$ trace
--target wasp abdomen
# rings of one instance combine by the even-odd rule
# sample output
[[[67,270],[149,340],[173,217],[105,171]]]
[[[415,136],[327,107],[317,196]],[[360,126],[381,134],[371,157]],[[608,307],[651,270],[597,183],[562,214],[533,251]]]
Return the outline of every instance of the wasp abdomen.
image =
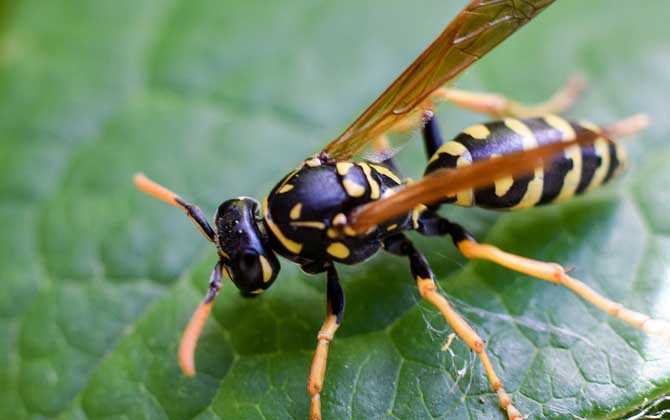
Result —
[[[495,209],[516,210],[549,203],[561,202],[597,187],[608,181],[624,166],[625,156],[623,149],[616,143],[601,137],[592,145],[582,147],[576,146],[567,149],[544,168],[539,168],[530,176],[500,179],[490,186],[462,192],[445,198],[444,202],[465,206],[477,206]],[[552,115],[546,117],[521,120],[510,118],[473,126],[463,131],[451,141],[441,146],[431,158],[426,170],[426,174],[442,168],[455,168],[498,156],[534,148],[540,145],[573,139],[584,131],[601,132],[593,123],[568,121]]]

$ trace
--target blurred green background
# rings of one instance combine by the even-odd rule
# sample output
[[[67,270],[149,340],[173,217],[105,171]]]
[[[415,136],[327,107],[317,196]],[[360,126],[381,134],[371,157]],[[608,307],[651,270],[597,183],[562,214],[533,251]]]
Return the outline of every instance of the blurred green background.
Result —
[[[197,355],[199,374],[195,379],[182,378],[176,363],[176,347],[181,331],[204,292],[216,254],[180,212],[133,190],[131,175],[140,169],[212,214],[221,200],[242,194],[260,198],[287,172],[341,131],[440,31],[466,2],[462,1],[266,1],[88,0],[19,0],[0,2],[0,357],[0,418],[304,419],[308,414],[306,376],[324,311],[324,280],[306,276],[286,261],[276,285],[258,300],[244,300],[227,284],[205,330]],[[544,100],[574,72],[584,72],[590,83],[587,93],[566,115],[604,123],[638,112],[648,112],[654,124],[637,140],[627,143],[633,167],[623,179],[592,195],[561,206],[503,215],[472,209],[447,209],[443,212],[468,226],[478,237],[521,254],[576,266],[574,274],[602,293],[633,308],[670,321],[670,190],[668,96],[670,85],[670,5],[665,1],[561,0],[466,74],[458,87],[501,92],[528,102]],[[494,363],[518,407],[531,419],[640,418],[641,407],[670,393],[670,347],[604,315],[565,290],[483,263],[466,263],[447,239],[416,238],[449,296],[485,339]],[[340,269],[349,306],[333,346],[322,400],[326,419],[503,419],[479,363],[458,339],[449,354],[438,351],[451,331],[434,309],[421,302],[404,259],[381,255],[362,265]],[[447,137],[483,118],[443,105],[438,114]],[[398,155],[406,174],[418,177],[425,162],[418,140]]]

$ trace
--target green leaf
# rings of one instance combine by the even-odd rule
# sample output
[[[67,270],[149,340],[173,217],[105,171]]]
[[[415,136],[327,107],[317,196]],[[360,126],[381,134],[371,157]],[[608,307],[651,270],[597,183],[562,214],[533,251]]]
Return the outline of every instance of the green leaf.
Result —
[[[304,419],[309,413],[306,377],[324,311],[323,277],[308,277],[286,261],[276,285],[262,297],[246,301],[228,283],[220,296],[197,351],[198,377],[183,378],[175,360],[180,333],[204,292],[216,254],[178,210],[138,193],[131,184],[132,173],[142,170],[212,214],[221,200],[243,194],[261,198],[283,175],[337,134],[426,46],[465,2],[350,1],[236,2],[156,0],[104,2],[27,0],[0,3],[0,229],[4,239],[0,245],[0,418],[139,418]],[[546,97],[574,72],[583,71],[590,81],[589,91],[567,115],[606,123],[636,112],[648,112],[654,123],[639,140],[627,143],[633,169],[622,179],[600,191],[565,205],[503,215],[479,210],[447,208],[443,213],[469,227],[478,237],[514,252],[577,267],[573,274],[604,295],[658,318],[670,320],[670,191],[667,103],[670,57],[667,1],[621,2],[594,0],[587,2],[559,2],[467,73],[459,87],[502,92],[529,103]],[[443,290],[486,341],[494,364],[518,407],[528,418],[618,418],[670,393],[670,354],[668,346],[599,311],[562,288],[481,262],[467,263],[446,239],[414,238],[432,264]],[[340,268],[348,304],[344,322],[332,345],[323,398],[324,418],[504,419],[478,360],[458,338],[447,353],[439,351],[451,331],[436,311],[421,301],[404,259],[381,255],[362,265]],[[442,105],[438,115],[448,136],[483,117]],[[418,177],[425,161],[418,140],[398,156],[405,173]]]

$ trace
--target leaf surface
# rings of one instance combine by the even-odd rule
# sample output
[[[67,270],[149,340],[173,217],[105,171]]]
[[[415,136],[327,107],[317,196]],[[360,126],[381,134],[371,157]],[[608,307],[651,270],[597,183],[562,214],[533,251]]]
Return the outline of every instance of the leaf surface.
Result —
[[[30,0],[0,3],[0,229],[4,239],[0,245],[0,418],[305,419],[309,410],[305,379],[324,311],[324,279],[306,276],[286,261],[276,285],[258,300],[243,300],[229,283],[224,287],[197,351],[198,377],[183,378],[176,364],[176,347],[182,329],[203,294],[216,254],[179,211],[138,193],[131,184],[132,174],[140,169],[212,214],[220,201],[242,194],[261,198],[289,170],[339,132],[430,42],[462,5],[442,2],[354,1],[235,2],[160,0],[101,2]],[[648,112],[654,123],[639,140],[627,143],[632,168],[624,178],[593,194],[561,206],[503,215],[479,210],[448,208],[442,213],[465,224],[479,238],[524,255],[575,266],[574,274],[603,294],[656,317],[670,320],[670,178],[667,106],[670,60],[666,1],[620,2],[559,2],[467,73],[458,87],[501,92],[530,103],[548,97],[571,73],[582,70],[590,81],[589,91],[566,116],[606,123],[636,112]],[[665,345],[598,311],[566,290],[480,262],[466,262],[446,239],[413,237],[431,263],[445,293],[485,339],[493,361],[518,407],[531,419],[619,418],[670,392],[670,353]],[[322,403],[326,419],[504,419],[478,361],[458,339],[446,354],[439,349],[451,331],[434,309],[421,302],[404,259],[381,255],[364,264],[340,269],[348,301],[344,322],[332,346]],[[483,118],[443,105],[438,112],[446,137]],[[425,161],[418,140],[398,156],[405,174],[419,176]]]

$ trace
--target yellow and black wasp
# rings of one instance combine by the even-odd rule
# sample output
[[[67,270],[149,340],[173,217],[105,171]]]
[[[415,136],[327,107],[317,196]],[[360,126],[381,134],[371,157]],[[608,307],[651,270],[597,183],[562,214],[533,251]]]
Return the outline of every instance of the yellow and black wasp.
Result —
[[[225,277],[231,280],[244,296],[258,296],[271,286],[280,270],[278,254],[296,263],[307,273],[327,275],[327,315],[319,334],[307,386],[311,399],[310,419],[321,419],[320,394],[325,376],[328,348],[344,316],[344,293],[339,282],[335,263],[357,264],[371,257],[380,249],[409,259],[410,269],[422,297],[434,305],[464,342],[478,355],[501,406],[510,419],[522,419],[489,359],[483,340],[438,291],[428,262],[403,233],[412,230],[427,236],[448,236],[467,258],[486,259],[516,271],[565,286],[599,308],[650,334],[670,336],[670,324],[631,310],[596,293],[557,264],[531,260],[476,241],[462,226],[439,215],[438,208],[444,203],[509,210],[518,210],[565,200],[599,186],[614,177],[625,164],[624,150],[613,139],[634,134],[646,125],[646,117],[638,115],[603,128],[584,122],[567,121],[553,114],[570,105],[580,87],[578,81],[572,82],[545,104],[530,107],[497,95],[459,91],[445,87],[467,68],[549,6],[555,0],[473,0],[439,36],[355,122],[327,146],[284,177],[261,203],[246,197],[227,200],[218,207],[212,227],[200,209],[139,173],[135,178],[136,185],[145,192],[182,209],[217,250],[218,259],[211,276],[206,297],[195,312],[181,339],[178,362],[186,375],[195,375],[194,354],[198,337]],[[396,169],[387,135],[421,126],[428,162],[423,179],[416,182],[403,181]],[[465,129],[452,140],[444,143],[433,112],[436,100],[443,100],[499,119]],[[370,146],[381,157],[378,161],[354,160]]]

